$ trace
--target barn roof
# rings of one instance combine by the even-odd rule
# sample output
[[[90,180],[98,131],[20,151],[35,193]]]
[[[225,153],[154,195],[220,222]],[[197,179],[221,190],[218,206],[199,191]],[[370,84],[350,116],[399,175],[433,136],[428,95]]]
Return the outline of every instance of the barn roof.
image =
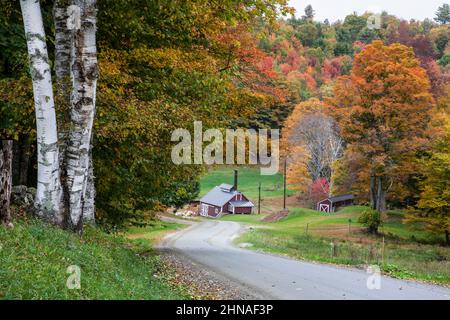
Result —
[[[226,188],[222,188],[223,185],[215,187],[203,197],[200,199],[200,203],[201,202],[221,207],[231,200],[234,196],[235,195],[239,193],[238,191],[231,189],[233,188],[228,189],[231,191],[226,191]]]
[[[241,208],[248,207],[254,207],[254,204],[250,201],[232,201],[229,203],[235,207]]]
[[[349,195],[344,195],[327,198],[332,202],[335,203],[335,202],[339,202],[343,201],[352,200],[354,199],[354,195],[348,194]]]

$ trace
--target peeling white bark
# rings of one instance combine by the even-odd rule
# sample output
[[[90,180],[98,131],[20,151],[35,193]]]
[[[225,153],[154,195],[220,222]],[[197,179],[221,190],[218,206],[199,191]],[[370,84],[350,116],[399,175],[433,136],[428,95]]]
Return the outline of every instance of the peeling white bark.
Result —
[[[20,0],[28,51],[31,77],[32,77],[37,130],[38,162],[38,179],[36,199],[35,204],[38,214],[58,224],[62,222],[61,210],[60,206],[61,202],[61,188],[59,177],[59,159],[57,129],[51,75],[41,11],[39,1],[35,0]]]
[[[81,29],[74,31],[74,43],[71,55],[72,85],[71,109],[70,113],[71,123],[71,128],[69,134],[69,140],[66,153],[66,172],[67,176],[66,181],[68,187],[70,218],[68,222],[71,228],[76,229],[80,228],[83,220],[83,211],[88,182],[90,163],[90,157],[89,157],[93,123],[95,112],[95,98],[96,86],[98,75],[98,70],[96,46],[96,0],[74,0],[74,5],[79,6],[81,13]],[[91,189],[88,194],[91,195]]]

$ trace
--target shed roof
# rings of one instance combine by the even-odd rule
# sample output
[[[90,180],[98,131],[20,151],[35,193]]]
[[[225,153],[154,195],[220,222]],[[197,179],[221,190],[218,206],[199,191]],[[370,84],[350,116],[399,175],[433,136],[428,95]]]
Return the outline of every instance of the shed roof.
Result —
[[[235,207],[241,208],[248,207],[254,207],[254,204],[250,201],[232,201],[229,203]]]
[[[352,200],[354,199],[354,195],[348,194],[349,195],[344,195],[332,197],[328,198],[330,201],[334,203],[343,201]]]
[[[200,199],[200,203],[201,202],[217,206],[222,206],[232,199],[235,195],[239,193],[238,191],[231,189],[230,190],[232,191],[226,191],[225,188],[221,188],[222,184],[221,186],[217,186],[215,187],[203,197]]]

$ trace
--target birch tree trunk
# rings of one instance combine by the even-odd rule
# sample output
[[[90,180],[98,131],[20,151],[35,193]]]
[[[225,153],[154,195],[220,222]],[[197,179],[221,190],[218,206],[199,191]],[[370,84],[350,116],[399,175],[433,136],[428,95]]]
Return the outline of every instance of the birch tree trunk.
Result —
[[[84,204],[88,182],[90,166],[90,156],[89,158],[93,123],[95,112],[95,102],[96,84],[98,76],[98,70],[96,46],[96,0],[75,0],[74,4],[80,8],[81,14],[81,25],[79,30],[75,30],[71,56],[72,84],[72,97],[70,115],[71,123],[66,154],[66,180],[68,188],[69,198],[69,216],[67,222],[69,228],[76,230],[82,230]]]
[[[57,82],[55,95],[56,95],[58,118],[59,149],[60,155],[60,164],[62,168],[65,166],[64,161],[65,150],[66,148],[70,121],[69,117],[71,88],[71,75],[70,68],[73,37],[72,31],[69,27],[70,12],[69,7],[71,4],[72,0],[55,0],[53,11],[54,16],[55,36],[55,66],[56,82]]]
[[[58,113],[58,143],[60,155],[60,167],[62,191],[62,205],[65,223],[68,219],[69,209],[69,194],[67,182],[66,168],[67,164],[66,159],[66,154],[70,124],[70,118],[69,114],[71,103],[72,82],[71,71],[71,58],[73,42],[73,29],[71,29],[75,24],[70,15],[74,13],[69,10],[72,0],[55,0],[53,12],[55,31],[55,57],[56,91],[56,97]]]
[[[32,78],[37,130],[38,174],[37,192],[36,196],[35,205],[37,214],[53,222],[58,224],[62,223],[61,206],[61,189],[59,173],[59,159],[57,129],[52,83],[44,29],[39,1],[35,0],[20,0],[28,51],[30,68],[30,73]]]
[[[96,194],[95,185],[95,180],[93,167],[92,156],[92,145],[91,150],[89,154],[89,168],[87,180],[86,190],[83,203],[83,221],[87,223],[91,223],[91,224],[95,223],[95,198]]]
[[[0,151],[0,223],[3,224],[9,225],[11,221],[10,206],[11,193],[12,185],[12,167],[13,145],[13,140],[1,140]]]

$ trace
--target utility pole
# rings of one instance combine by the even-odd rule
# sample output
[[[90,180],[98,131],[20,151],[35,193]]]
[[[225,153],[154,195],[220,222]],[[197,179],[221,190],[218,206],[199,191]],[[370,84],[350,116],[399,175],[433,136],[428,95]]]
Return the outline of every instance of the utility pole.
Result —
[[[286,210],[286,187],[287,187],[286,183],[287,167],[287,160],[285,157],[284,162],[284,188],[283,205],[283,210]]]
[[[261,182],[259,182],[258,197],[258,215],[260,214],[261,200]]]

